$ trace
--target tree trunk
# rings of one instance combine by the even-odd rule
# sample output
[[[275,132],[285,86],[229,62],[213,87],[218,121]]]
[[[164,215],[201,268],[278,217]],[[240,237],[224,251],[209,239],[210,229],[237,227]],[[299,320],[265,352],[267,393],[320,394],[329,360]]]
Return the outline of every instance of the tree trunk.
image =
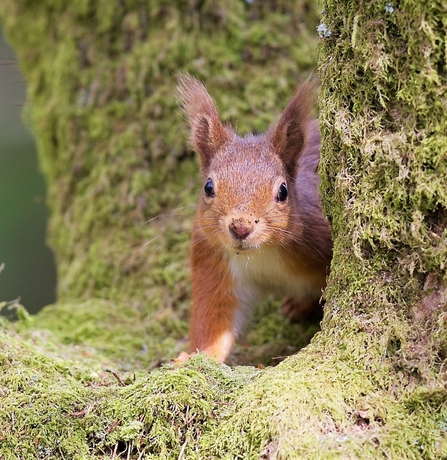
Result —
[[[28,82],[29,111],[36,134],[42,168],[47,180],[51,215],[49,238],[58,258],[58,302],[34,319],[24,318],[16,327],[22,336],[15,335],[9,325],[1,335],[1,429],[0,458],[11,458],[372,458],[443,458],[447,457],[446,317],[447,206],[445,16],[442,5],[412,1],[397,4],[328,2],[323,13],[321,56],[322,197],[334,234],[334,252],[322,330],[305,349],[272,369],[227,368],[200,356],[180,368],[170,365],[149,374],[136,370],[178,354],[185,331],[190,289],[186,269],[188,235],[196,186],[196,163],[185,147],[186,127],[176,109],[173,73],[184,69],[205,80],[225,119],[236,119],[239,131],[264,130],[293,92],[297,71],[311,65],[312,41],[302,15],[314,3],[284,2],[189,2],[182,7],[131,2],[64,4],[3,0],[0,15]]]

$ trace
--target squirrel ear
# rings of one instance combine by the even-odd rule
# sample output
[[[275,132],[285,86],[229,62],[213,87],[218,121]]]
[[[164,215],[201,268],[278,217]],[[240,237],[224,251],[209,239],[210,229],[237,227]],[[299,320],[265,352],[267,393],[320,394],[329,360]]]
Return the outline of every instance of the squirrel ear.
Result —
[[[207,168],[215,152],[224,142],[228,140],[228,134],[219,117],[217,109],[212,99],[206,90],[203,84],[188,74],[182,74],[177,78],[178,84],[177,86],[183,110],[190,125],[191,129],[191,145],[200,155],[202,169]]]
[[[306,139],[306,126],[311,116],[311,110],[313,103],[313,94],[314,88],[312,83],[308,81],[301,85],[286,107],[271,137],[271,141],[274,149],[284,164],[288,173],[292,178],[296,178],[298,160],[303,150]]]

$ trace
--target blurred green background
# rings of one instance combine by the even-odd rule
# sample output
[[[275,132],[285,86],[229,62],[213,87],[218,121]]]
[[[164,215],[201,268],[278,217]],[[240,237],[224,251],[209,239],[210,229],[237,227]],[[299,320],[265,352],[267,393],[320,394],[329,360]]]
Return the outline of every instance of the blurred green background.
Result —
[[[5,264],[0,274],[0,301],[10,301],[20,297],[23,305],[32,313],[55,300],[56,272],[52,253],[45,243],[45,235],[48,213],[45,204],[45,184],[38,167],[36,148],[30,126],[25,127],[22,115],[25,103],[26,86],[18,68],[18,64],[11,47],[7,44],[0,27],[0,265]]]

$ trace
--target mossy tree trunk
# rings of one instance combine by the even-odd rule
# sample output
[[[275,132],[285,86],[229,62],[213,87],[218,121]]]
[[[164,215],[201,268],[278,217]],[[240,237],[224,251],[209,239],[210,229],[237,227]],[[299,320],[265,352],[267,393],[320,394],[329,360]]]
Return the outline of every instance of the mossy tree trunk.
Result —
[[[301,22],[304,5],[231,2],[185,4],[182,10],[168,6],[117,3],[112,10],[106,4],[2,1],[0,14],[29,84],[30,113],[36,131],[43,170],[47,178],[52,215],[50,239],[59,259],[59,304],[40,315],[35,326],[49,326],[60,341],[89,343],[97,350],[80,347],[83,354],[108,353],[73,362],[54,357],[55,353],[74,355],[70,347],[43,345],[41,328],[22,333],[35,344],[21,343],[10,333],[4,334],[3,371],[2,454],[56,458],[104,458],[119,454],[135,458],[269,458],[447,458],[446,324],[447,318],[447,202],[446,41],[447,19],[441,2],[326,2],[322,22],[320,115],[323,138],[321,169],[323,202],[334,232],[334,256],[322,329],[309,346],[276,367],[258,371],[243,368],[227,369],[199,356],[182,368],[168,367],[145,376],[143,372],[115,383],[99,371],[115,352],[120,359],[141,347],[138,334],[160,338],[147,342],[150,359],[175,354],[176,338],[183,335],[189,291],[185,265],[188,218],[158,219],[151,225],[138,225],[158,214],[193,202],[195,161],[185,152],[180,118],[175,113],[173,72],[184,69],[206,80],[226,119],[237,117],[239,130],[263,129],[291,94],[298,61],[304,65],[308,35]],[[160,241],[147,250],[146,241]]]

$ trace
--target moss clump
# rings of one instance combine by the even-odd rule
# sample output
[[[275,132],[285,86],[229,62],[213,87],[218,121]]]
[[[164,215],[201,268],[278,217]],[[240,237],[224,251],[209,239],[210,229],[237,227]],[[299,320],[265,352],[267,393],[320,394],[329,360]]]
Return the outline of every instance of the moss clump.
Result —
[[[299,354],[288,359],[276,367],[269,369],[255,381],[247,385],[236,400],[235,405],[219,426],[218,430],[203,438],[211,458],[259,458],[260,454],[267,458],[291,459],[296,458],[316,459],[345,457],[368,459],[375,459],[379,457],[408,459],[431,458],[444,458],[447,452],[445,392],[440,381],[437,388],[402,389],[397,380],[393,380],[392,387],[382,387],[383,381],[393,374],[393,369],[386,364],[375,373],[362,369],[354,353],[358,349],[334,350],[319,337],[314,342]],[[239,436],[225,436],[229,431],[243,434]],[[374,356],[370,349],[364,353]],[[232,453],[225,456],[221,456],[223,452]],[[357,348],[357,340],[352,346]]]
[[[202,431],[206,432],[217,423],[217,413],[222,405],[231,404],[232,392],[253,377],[257,371],[251,368],[232,370],[199,356],[182,367],[170,365],[149,374],[141,371],[134,374],[123,374],[101,371],[97,359],[73,360],[48,357],[33,346],[12,334],[1,332],[0,338],[7,346],[3,347],[0,359],[0,386],[2,391],[0,424],[1,430],[0,457],[7,459],[47,458],[70,458],[74,460],[90,458],[158,458],[170,459],[177,458],[182,448],[185,455],[193,455]]]

